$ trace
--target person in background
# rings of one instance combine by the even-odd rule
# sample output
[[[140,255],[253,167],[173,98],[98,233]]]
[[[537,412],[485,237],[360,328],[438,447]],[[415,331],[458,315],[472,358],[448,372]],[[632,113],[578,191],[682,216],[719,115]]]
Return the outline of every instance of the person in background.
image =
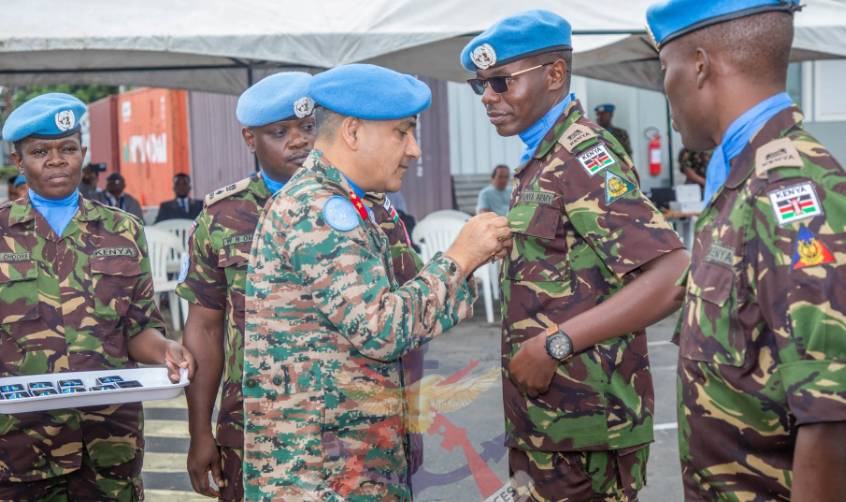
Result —
[[[508,186],[511,179],[511,172],[507,165],[499,165],[494,168],[491,176],[492,184],[482,189],[479,194],[476,210],[477,214],[492,212],[505,217],[508,213],[511,196],[511,191]]]
[[[28,191],[28,187],[25,176],[21,173],[15,180],[13,184],[12,190],[10,193],[9,200],[15,200],[24,196]]]
[[[623,147],[626,153],[631,157],[632,151],[631,142],[628,132],[624,129],[616,127],[612,124],[613,114],[616,107],[612,104],[604,104],[595,107],[596,119],[596,124],[605,129],[613,135]]]
[[[125,181],[121,173],[113,172],[108,177],[105,191],[94,194],[93,199],[106,205],[119,208],[135,216],[143,222],[143,212],[140,204],[137,199],[124,192],[125,188]]]
[[[199,215],[203,208],[203,201],[190,198],[189,196],[191,189],[191,180],[189,175],[182,173],[177,173],[173,179],[173,186],[175,195],[175,199],[161,203],[158,213],[154,223],[171,219],[196,219]]]
[[[103,191],[97,186],[98,184],[99,172],[105,169],[105,164],[95,164],[93,165],[89,163],[83,170],[82,180],[79,187],[80,194],[85,198],[90,199],[94,198],[95,195]]]
[[[8,177],[7,184],[7,190],[8,200],[14,200],[14,184],[17,179],[19,175],[16,175],[9,178]]]
[[[681,148],[678,159],[681,172],[687,177],[687,183],[692,184],[694,183],[700,185],[703,191],[705,184],[707,167],[712,155],[712,151],[698,152],[693,151],[686,148]]]

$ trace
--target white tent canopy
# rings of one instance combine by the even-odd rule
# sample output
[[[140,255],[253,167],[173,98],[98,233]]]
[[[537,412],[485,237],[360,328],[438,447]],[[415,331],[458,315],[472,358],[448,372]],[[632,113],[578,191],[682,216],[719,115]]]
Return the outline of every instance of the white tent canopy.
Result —
[[[368,62],[423,76],[460,81],[470,76],[459,64],[459,53],[469,39],[503,16],[529,8],[549,9],[562,15],[574,25],[575,73],[647,88],[660,89],[654,51],[641,39],[646,8],[651,0],[602,0],[590,3],[574,0],[488,0],[482,4],[465,0],[308,0],[145,0],[141,2],[116,2],[112,0],[1,0],[4,15],[0,21],[0,85],[71,84],[144,85],[237,94],[269,73],[293,69],[315,72],[347,63]],[[846,6],[834,0],[808,0],[806,11],[797,15],[797,54],[825,57],[846,57]]]

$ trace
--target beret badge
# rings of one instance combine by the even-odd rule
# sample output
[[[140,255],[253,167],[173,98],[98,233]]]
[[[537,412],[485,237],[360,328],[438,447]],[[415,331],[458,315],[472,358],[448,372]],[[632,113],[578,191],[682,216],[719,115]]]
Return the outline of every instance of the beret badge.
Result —
[[[298,100],[294,103],[294,112],[296,117],[300,119],[310,115],[313,111],[314,107],[314,100],[310,97],[306,96]]]
[[[75,116],[72,110],[64,110],[55,114],[55,122],[58,129],[63,132],[67,131],[71,129],[75,126]]]
[[[476,67],[482,70],[488,69],[489,68],[496,64],[497,57],[496,53],[491,45],[487,43],[475,48],[471,54],[471,58]]]

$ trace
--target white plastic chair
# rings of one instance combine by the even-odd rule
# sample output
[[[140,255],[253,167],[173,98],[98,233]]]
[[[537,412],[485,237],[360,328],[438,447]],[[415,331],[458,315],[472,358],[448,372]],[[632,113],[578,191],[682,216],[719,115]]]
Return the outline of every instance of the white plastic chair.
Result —
[[[171,219],[160,222],[149,227],[166,231],[178,236],[182,245],[181,251],[174,251],[168,259],[167,271],[170,273],[178,273],[181,267],[181,252],[188,250],[188,245],[189,235],[193,220],[189,219]]]
[[[163,293],[168,294],[169,305],[173,326],[176,331],[181,328],[181,318],[179,314],[179,299],[175,292],[178,282],[168,278],[168,272],[167,268],[170,257],[174,255],[180,258],[185,255],[179,237],[167,231],[151,227],[144,227],[147,241],[153,281],[154,297],[157,307],[160,303],[159,295]]]
[[[431,214],[416,224],[412,237],[412,241],[421,248],[421,259],[427,263],[436,253],[447,251],[457,237],[466,222],[451,214],[441,215],[437,214],[447,211],[440,211]],[[493,300],[493,288],[498,286],[498,280],[495,287],[492,278],[498,276],[490,263],[478,268],[474,274],[477,286],[481,291],[485,305],[486,319],[488,323],[494,323]],[[457,211],[448,211],[452,213],[464,214]],[[467,216],[467,221],[471,217]]]

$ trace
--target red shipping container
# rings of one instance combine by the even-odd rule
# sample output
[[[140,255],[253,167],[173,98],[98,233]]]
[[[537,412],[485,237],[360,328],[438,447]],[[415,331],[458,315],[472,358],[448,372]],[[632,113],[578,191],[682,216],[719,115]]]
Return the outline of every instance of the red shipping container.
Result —
[[[152,88],[144,88],[120,94],[118,98],[118,110],[120,157],[120,171],[126,182],[126,192],[138,199],[142,206],[157,206],[163,202],[174,198],[172,177],[178,173],[190,174],[186,104],[186,91]]]
[[[117,96],[112,95],[89,104],[88,109],[90,124],[90,163],[95,164],[101,163],[106,164],[106,172],[99,175],[98,185],[101,189],[105,189],[106,178],[109,173],[119,171],[120,152],[118,134]]]

